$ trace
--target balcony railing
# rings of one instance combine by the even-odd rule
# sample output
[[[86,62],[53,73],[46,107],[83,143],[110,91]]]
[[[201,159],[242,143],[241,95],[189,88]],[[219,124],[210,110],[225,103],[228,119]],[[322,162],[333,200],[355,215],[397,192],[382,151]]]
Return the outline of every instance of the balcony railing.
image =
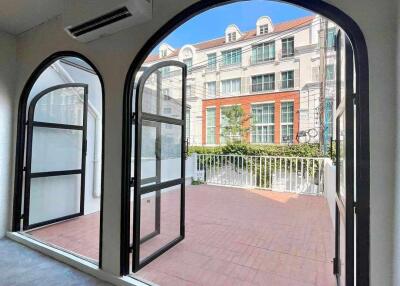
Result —
[[[225,63],[221,62],[219,65],[219,67],[220,69],[233,68],[241,67],[242,65],[242,61],[234,63]]]
[[[275,62],[275,57],[271,58],[261,58],[257,57],[251,56],[250,57],[249,65],[253,65],[262,64],[271,63]]]
[[[227,155],[197,154],[196,162],[197,170],[197,177],[201,179],[206,183],[218,185],[265,189],[280,192],[289,192],[302,194],[323,195],[323,181],[324,177],[323,172],[325,158],[289,157],[261,156]]]

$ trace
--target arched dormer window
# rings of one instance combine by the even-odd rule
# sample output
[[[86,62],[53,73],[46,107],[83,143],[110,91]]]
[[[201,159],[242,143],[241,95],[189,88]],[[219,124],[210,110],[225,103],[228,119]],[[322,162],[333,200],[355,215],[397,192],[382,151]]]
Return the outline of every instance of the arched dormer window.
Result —
[[[191,45],[185,45],[180,49],[179,56],[179,60],[186,64],[189,71],[190,71],[193,64],[193,60],[195,56],[195,48]]]
[[[239,29],[236,25],[232,24],[228,26],[225,31],[225,43],[234,42],[240,39],[241,35],[241,33]]]
[[[169,45],[170,44],[164,43],[160,45],[159,50],[159,57],[162,58],[166,57],[173,53],[176,50]]]
[[[256,23],[256,32],[257,36],[262,35],[264,35],[273,32],[273,25],[271,19],[267,16],[263,16],[259,18]]]

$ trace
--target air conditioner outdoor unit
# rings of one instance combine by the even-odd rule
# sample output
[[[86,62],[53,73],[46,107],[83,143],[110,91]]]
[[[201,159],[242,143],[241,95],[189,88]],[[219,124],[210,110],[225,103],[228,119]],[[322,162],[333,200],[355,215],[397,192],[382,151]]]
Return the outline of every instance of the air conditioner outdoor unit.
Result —
[[[132,26],[149,21],[152,17],[152,0],[109,0],[105,1],[91,0],[64,0],[63,24],[65,31],[72,37],[82,42],[88,42],[96,39],[100,37],[112,34]]]

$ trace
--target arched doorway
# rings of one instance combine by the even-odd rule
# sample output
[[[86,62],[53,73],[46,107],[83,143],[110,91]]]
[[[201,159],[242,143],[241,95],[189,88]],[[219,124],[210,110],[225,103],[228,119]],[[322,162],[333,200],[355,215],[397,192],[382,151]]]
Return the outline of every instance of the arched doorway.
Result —
[[[347,265],[346,285],[353,285],[353,271],[358,285],[369,285],[369,144],[368,133],[369,128],[368,115],[368,69],[367,50],[362,33],[357,25],[351,18],[335,7],[325,3],[301,1],[285,1],[297,5],[317,13],[335,22],[346,34],[348,40],[346,44],[348,53],[354,54],[354,83],[355,89],[349,92],[347,96],[350,103],[355,98],[356,111],[354,121],[349,117],[345,125],[347,130],[350,125],[355,129],[354,141],[345,136],[346,146],[354,147],[355,157],[354,166],[351,157],[346,158],[347,163],[346,171],[355,172],[346,182],[349,187],[353,181],[355,185],[355,189],[359,191],[355,196],[357,200],[356,204],[351,198],[345,204],[342,212],[349,215],[344,228],[346,233],[353,233],[352,227],[354,222],[355,228],[356,246],[352,245],[351,235],[347,236],[345,241],[346,249],[346,261],[356,260],[355,269]],[[132,112],[134,81],[139,69],[150,52],[167,35],[190,18],[209,9],[235,1],[207,1],[194,4],[179,14],[153,35],[134,60],[128,74],[125,87],[125,111],[124,158],[127,160],[124,165],[125,169],[123,179],[122,201],[126,203],[122,207],[121,268],[121,273],[127,275],[129,262],[129,216],[130,202],[128,189],[130,188],[131,175],[130,162],[132,146],[132,132],[131,128],[133,121],[131,116]],[[349,79],[352,72],[348,71]],[[345,107],[341,106],[342,112]],[[353,220],[354,211],[356,214]]]
[[[103,178],[102,173],[103,152],[104,90],[102,78],[95,66],[85,57],[77,52],[57,52],[42,62],[29,79],[23,90],[19,104],[17,148],[14,204],[13,231],[20,231],[36,239],[85,258],[101,265],[101,223]],[[64,238],[71,235],[72,244]],[[88,237],[89,232],[92,236]]]

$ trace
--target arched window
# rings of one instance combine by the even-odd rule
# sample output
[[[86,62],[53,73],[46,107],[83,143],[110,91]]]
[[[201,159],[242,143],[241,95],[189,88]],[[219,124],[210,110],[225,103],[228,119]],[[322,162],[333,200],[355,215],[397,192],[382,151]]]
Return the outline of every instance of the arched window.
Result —
[[[226,106],[245,105],[245,111],[255,113],[249,122],[257,126],[244,126],[254,132],[245,139],[254,138],[258,143],[265,139],[278,144],[299,144],[303,135],[311,137],[336,127],[336,161],[338,173],[333,196],[337,199],[332,202],[335,223],[335,242],[329,245],[335,249],[334,261],[334,272],[341,284],[353,285],[354,278],[367,286],[369,282],[369,214],[368,61],[366,46],[362,33],[354,21],[338,9],[324,2],[302,1],[287,1],[319,14],[323,19],[315,17],[294,20],[283,23],[273,23],[269,17],[260,17],[253,30],[243,32],[235,25],[229,25],[222,37],[195,44],[197,60],[192,62],[192,79],[188,75],[186,89],[191,89],[191,108],[191,118],[201,117],[202,127],[197,129],[201,139],[199,145],[206,143],[211,136],[213,144],[220,144],[222,128],[229,128],[228,120],[221,111]],[[163,61],[152,56],[152,61],[145,60],[161,41],[186,21],[208,10],[235,2],[215,0],[194,4],[172,19],[161,29],[153,35],[133,61],[126,79],[125,100],[124,172],[122,198],[122,256],[121,273],[126,274],[130,272],[130,252],[135,260],[132,264],[134,272],[154,260],[178,241],[173,241],[167,249],[160,243],[158,251],[141,262],[140,253],[148,245],[154,245],[158,242],[165,242],[159,232],[142,242],[140,234],[141,226],[135,223],[145,216],[136,207],[144,202],[139,192],[142,178],[135,178],[132,167],[137,168],[138,164],[133,158],[141,138],[132,139],[132,135],[137,133],[135,124],[140,124],[134,113],[137,98],[135,79],[139,78],[138,72],[152,68],[152,62],[156,65]],[[336,82],[331,81],[336,90],[333,96],[340,105],[334,110],[331,98],[314,107],[320,109],[331,108],[325,112],[335,119],[336,126],[331,119],[326,121],[329,126],[322,125],[318,129],[300,132],[300,104],[307,102],[303,100],[296,101],[296,91],[300,95],[309,85],[300,83],[300,67],[288,66],[299,64],[301,55],[325,46],[318,37],[316,23],[328,23],[326,27],[332,24],[341,32],[335,35],[336,51],[332,58],[336,65]],[[232,154],[222,156],[203,154],[196,158],[197,171],[202,181],[227,186],[236,185],[242,176],[249,178],[252,185],[261,188],[268,182],[271,190],[277,189],[279,178],[294,166],[300,166],[291,159],[280,159],[273,164],[267,163],[278,158],[248,159],[238,158]],[[157,225],[157,202],[156,197],[147,199],[154,208],[148,225]],[[131,199],[128,190],[134,193],[135,225],[130,224]],[[219,91],[223,89],[235,91],[235,98],[246,97],[242,102],[235,102],[232,97]],[[366,190],[361,196],[357,196],[356,213],[353,202],[355,189]],[[250,42],[255,37],[259,41],[249,48],[241,47],[242,42]],[[292,36],[305,25],[309,25],[309,31],[301,35]],[[302,170],[294,173],[294,178],[300,173],[300,178],[309,177],[310,172]],[[275,103],[278,93],[294,98],[284,98],[279,104]],[[209,99],[203,94],[205,90],[212,90],[216,95]],[[332,53],[332,35],[327,35],[328,49]],[[219,244],[229,245],[229,234]],[[219,208],[227,208],[228,200],[223,200]],[[278,171],[269,171],[264,166],[277,167]],[[315,64],[310,66],[309,77],[313,75]],[[279,182],[286,188],[290,179]],[[192,107],[197,99],[201,108]],[[195,210],[186,205],[187,213]],[[252,208],[248,207],[242,214],[250,212]],[[195,230],[196,225],[190,224],[191,231]],[[207,251],[206,246],[196,254]],[[179,55],[171,54],[170,61]],[[240,260],[244,253],[240,253],[236,259]],[[358,221],[354,231],[354,218]],[[134,238],[133,245],[130,239],[131,234]],[[312,173],[311,178],[320,177]],[[196,213],[198,219],[203,213]],[[265,63],[270,68],[262,68]],[[203,238],[207,242],[213,238]],[[206,208],[198,207],[207,213]],[[268,98],[272,92],[275,97]],[[202,56],[202,49],[207,52]],[[263,98],[258,103],[256,98]],[[211,118],[203,118],[209,114]],[[185,212],[181,210],[181,218]],[[231,224],[236,226],[237,220]],[[149,272],[157,270],[153,267]],[[209,135],[206,130],[212,130]],[[264,173],[271,174],[269,178]],[[230,215],[236,215],[233,210]],[[281,130],[275,134],[277,128]],[[236,73],[231,71],[236,68]],[[347,81],[347,86],[342,83]]]
[[[25,87],[21,96],[19,108],[18,143],[16,173],[16,185],[13,231],[22,231],[45,243],[51,244],[97,262],[100,260],[100,224],[102,207],[101,200],[102,195],[103,129],[103,85],[101,77],[94,65],[82,55],[72,52],[60,52],[49,57],[35,70]],[[91,232],[92,236],[84,235]]]

